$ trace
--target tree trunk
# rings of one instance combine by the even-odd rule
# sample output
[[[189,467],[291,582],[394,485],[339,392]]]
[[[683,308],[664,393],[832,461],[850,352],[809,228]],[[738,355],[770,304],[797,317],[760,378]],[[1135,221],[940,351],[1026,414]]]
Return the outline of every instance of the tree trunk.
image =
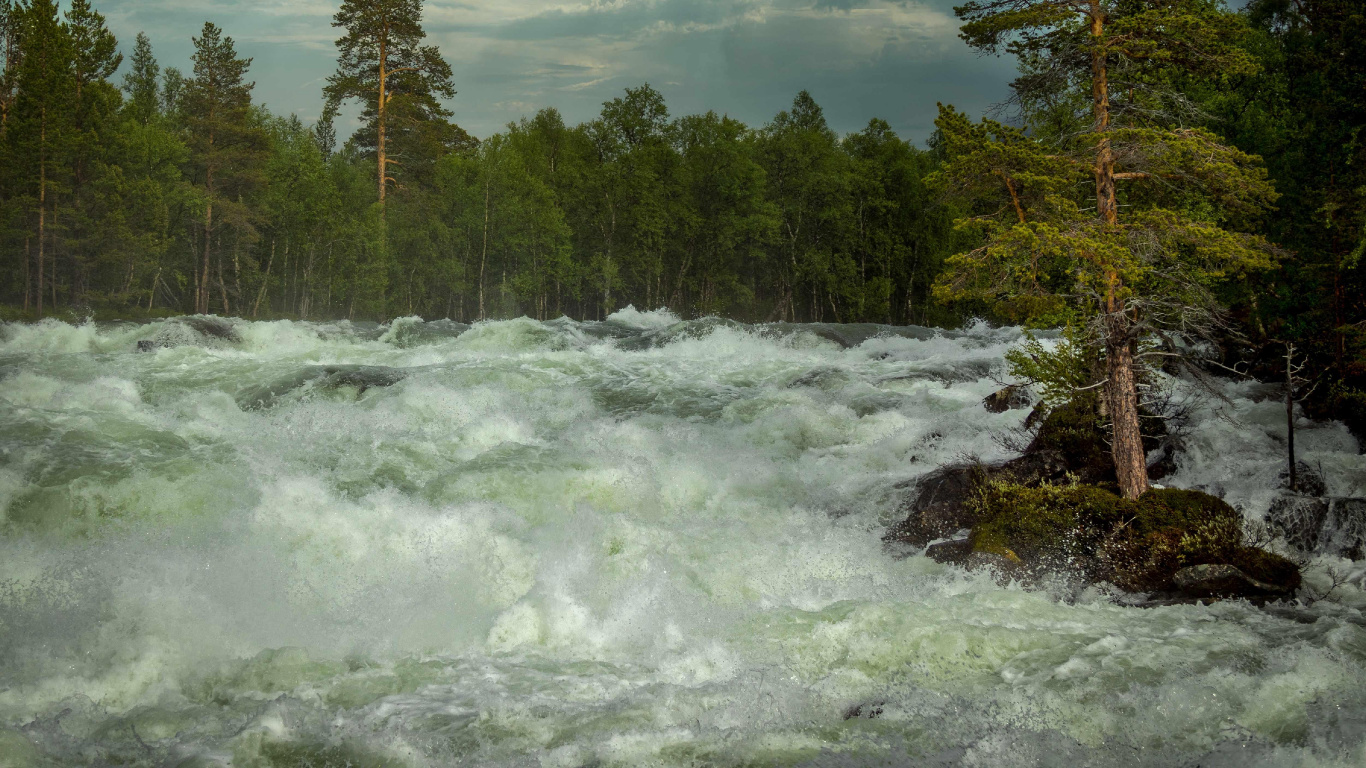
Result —
[[[1297,491],[1297,479],[1295,455],[1294,388],[1294,369],[1293,362],[1294,346],[1287,343],[1286,362],[1286,389],[1285,400],[1287,427],[1288,472],[1288,487],[1291,492]]]
[[[275,253],[276,242],[272,237],[271,248],[266,269],[263,276],[262,282],[252,309],[252,318],[257,317],[259,307],[267,291],[269,276]]]
[[[37,276],[36,312],[39,319],[43,317],[45,253],[45,227],[46,223],[45,216],[45,169],[40,168],[40,180],[38,243],[37,263],[38,267]]]
[[[1110,140],[1107,134],[1110,126],[1108,91],[1108,73],[1105,48],[1102,44],[1105,16],[1099,0],[1090,0],[1091,33],[1093,45],[1091,56],[1094,130],[1099,136],[1094,170],[1096,187],[1097,215],[1112,226],[1117,224],[1116,188],[1114,174],[1114,157]]]
[[[208,314],[209,309],[210,261],[212,240],[211,236],[212,222],[212,203],[210,198],[206,205],[204,224],[204,243],[195,310],[197,314]]]
[[[1115,311],[1106,315],[1106,349],[1107,381],[1105,389],[1109,414],[1112,424],[1112,451],[1119,487],[1123,496],[1130,499],[1139,498],[1148,488],[1146,454],[1142,445],[1137,405],[1137,392],[1134,371],[1134,363],[1126,321],[1122,312]]]
[[[1107,378],[1106,399],[1112,426],[1112,453],[1121,494],[1126,498],[1135,499],[1148,489],[1145,453],[1142,446],[1133,355],[1127,321],[1120,298],[1122,283],[1116,271],[1109,268],[1106,275],[1106,293],[1103,322],[1105,326]],[[1099,136],[1094,167],[1097,214],[1109,226],[1116,226],[1118,222],[1114,169],[1115,161],[1108,133],[1110,125],[1106,52],[1103,42],[1105,15],[1099,0],[1089,0],[1092,44],[1091,56],[1094,132]]]
[[[485,320],[485,290],[484,286],[488,240],[489,204],[490,200],[489,181],[486,176],[485,185],[484,216],[483,231],[483,240],[479,273],[478,304],[479,320]]]
[[[378,95],[376,108],[378,185],[378,199],[380,206],[381,219],[384,217],[386,188],[386,113],[387,101],[386,97],[387,59],[387,26],[380,34],[378,58]]]
[[[27,313],[29,309],[32,289],[32,255],[30,243],[30,238],[26,236],[24,252],[25,254],[25,276],[24,274],[25,285],[23,311]]]

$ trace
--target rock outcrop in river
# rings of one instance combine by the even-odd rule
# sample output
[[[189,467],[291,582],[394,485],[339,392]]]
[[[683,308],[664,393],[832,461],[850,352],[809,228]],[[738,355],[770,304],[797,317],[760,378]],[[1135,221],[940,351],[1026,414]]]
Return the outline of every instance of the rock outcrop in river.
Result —
[[[1088,583],[1107,582],[1131,592],[1157,593],[1161,598],[1288,597],[1300,586],[1299,567],[1286,558],[1250,545],[1244,535],[1242,515],[1222,500],[1201,491],[1155,488],[1135,500],[1121,498],[1114,490],[1112,469],[1101,429],[1085,404],[1072,404],[1050,412],[1022,456],[994,466],[975,464],[944,467],[921,480],[905,509],[907,516],[887,533],[886,540],[926,548],[926,554],[936,560],[970,566],[991,566],[1003,576],[1029,581],[1048,574],[1064,574]]]

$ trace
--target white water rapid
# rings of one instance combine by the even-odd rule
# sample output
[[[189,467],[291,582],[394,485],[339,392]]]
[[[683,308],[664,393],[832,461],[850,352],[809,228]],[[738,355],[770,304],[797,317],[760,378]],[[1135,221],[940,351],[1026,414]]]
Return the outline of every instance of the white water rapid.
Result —
[[[1005,374],[1001,355],[1021,338],[1018,329],[935,330],[870,326],[749,326],[626,309],[601,323],[504,321],[467,326],[405,318],[386,325],[232,321],[207,334],[184,323],[0,325],[0,765],[7,766],[978,766],[1362,766],[1366,761],[1366,602],[1358,564],[1319,559],[1305,579],[1329,596],[1289,618],[1240,602],[1144,609],[1120,606],[1095,589],[1077,595],[998,586],[990,576],[888,551],[880,540],[910,482],[947,461],[1003,459],[1027,411],[988,413],[980,403]],[[1283,451],[1284,408],[1255,384],[1225,383],[1227,402],[1186,392],[1196,418],[1169,485],[1210,487],[1257,519],[1270,502]],[[1366,495],[1366,459],[1341,425],[1301,423],[1301,458],[1322,469],[1333,495]]]

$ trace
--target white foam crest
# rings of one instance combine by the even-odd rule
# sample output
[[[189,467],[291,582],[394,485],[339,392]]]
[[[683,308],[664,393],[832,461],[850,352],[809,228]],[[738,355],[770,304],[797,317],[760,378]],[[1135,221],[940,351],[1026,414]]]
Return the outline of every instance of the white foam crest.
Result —
[[[611,313],[605,321],[645,330],[660,330],[681,322],[681,318],[665,306],[654,310],[644,311],[637,310],[632,304],[624,308]]]

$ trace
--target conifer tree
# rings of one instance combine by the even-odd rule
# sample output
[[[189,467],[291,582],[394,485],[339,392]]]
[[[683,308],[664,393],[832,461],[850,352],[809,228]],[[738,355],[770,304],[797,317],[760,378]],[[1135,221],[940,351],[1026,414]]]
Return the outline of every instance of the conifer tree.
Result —
[[[15,82],[14,73],[18,63],[19,49],[19,28],[21,7],[12,0],[0,0],[0,131],[6,125],[15,94]]]
[[[345,34],[335,42],[339,51],[338,70],[328,79],[325,94],[333,104],[355,97],[364,103],[362,141],[373,149],[377,161],[378,200],[382,208],[385,201],[387,184],[394,181],[388,166],[396,164],[389,147],[396,121],[410,125],[445,120],[451,115],[437,100],[455,95],[450,68],[435,46],[420,45],[426,34],[421,25],[422,0],[345,0],[334,17],[333,26],[345,29]]]
[[[116,200],[96,201],[97,194],[91,187],[97,175],[106,172],[114,161],[120,94],[108,81],[121,64],[123,56],[118,52],[116,39],[106,26],[104,17],[91,7],[89,0],[73,0],[65,18],[72,45],[72,75],[75,103],[73,117],[71,213],[67,229],[71,268],[72,302],[83,300],[90,285],[90,272],[103,255],[107,255],[110,244],[100,240],[102,209],[112,215],[121,207]],[[103,192],[113,192],[115,188],[105,185]]]
[[[139,123],[145,126],[156,116],[159,110],[158,86],[160,74],[160,68],[154,55],[149,39],[145,33],[139,32],[136,39],[135,48],[130,63],[130,71],[125,74],[122,86],[128,95],[126,107],[130,116]]]
[[[49,224],[56,196],[66,186],[75,101],[71,39],[65,26],[60,23],[55,0],[33,0],[17,16],[20,44],[19,63],[14,72],[16,94],[5,132],[9,170],[14,177],[13,187],[36,209],[36,224],[34,228],[35,308],[39,317],[43,315],[45,298],[56,295],[56,275],[48,269],[48,259],[55,256],[52,248],[54,240]]]
[[[197,275],[195,310],[201,314],[209,311],[211,260],[215,235],[214,211],[234,208],[243,188],[251,185],[259,174],[265,137],[260,127],[252,125],[251,93],[255,83],[244,80],[252,59],[237,57],[232,37],[225,37],[216,25],[206,21],[200,37],[193,39],[195,47],[193,76],[184,84],[183,111],[188,130],[193,170],[203,194],[203,230],[202,257]],[[230,311],[226,288],[219,280],[225,314]]]
[[[976,0],[955,9],[964,22],[961,36],[980,51],[1009,51],[1022,59],[1025,76],[1015,83],[1016,93],[1028,104],[1050,94],[1081,92],[1087,98],[1053,100],[1054,105],[1084,104],[1087,114],[1079,130],[1050,137],[1051,142],[987,120],[976,126],[951,108],[942,108],[937,122],[948,158],[939,180],[945,188],[977,201],[977,215],[960,223],[983,234],[985,245],[952,258],[938,294],[945,299],[978,299],[1014,307],[1020,320],[1062,319],[1068,309],[1086,315],[1105,356],[1104,398],[1113,431],[1112,452],[1121,491],[1135,498],[1147,489],[1146,461],[1140,438],[1138,388],[1140,343],[1152,335],[1182,335],[1209,328],[1218,315],[1211,287],[1221,280],[1271,266],[1273,251],[1263,240],[1224,228],[1249,224],[1275,197],[1257,158],[1223,145],[1213,133],[1181,124],[1181,99],[1163,85],[1170,67],[1211,79],[1252,68],[1251,58],[1235,47],[1238,19],[1201,0]],[[1094,190],[1087,201],[1073,194],[1081,182]]]

